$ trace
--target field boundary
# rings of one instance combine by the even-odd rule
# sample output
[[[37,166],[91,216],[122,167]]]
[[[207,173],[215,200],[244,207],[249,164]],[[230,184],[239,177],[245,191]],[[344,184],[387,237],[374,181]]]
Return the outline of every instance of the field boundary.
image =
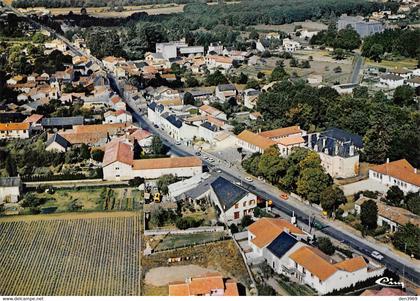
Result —
[[[102,212],[96,211],[94,212],[68,212],[47,214],[31,215],[20,215],[0,217],[0,223],[13,222],[30,222],[39,221],[62,220],[67,220],[90,219],[110,218],[121,217],[130,217],[141,216],[140,212],[134,211],[122,211]]]

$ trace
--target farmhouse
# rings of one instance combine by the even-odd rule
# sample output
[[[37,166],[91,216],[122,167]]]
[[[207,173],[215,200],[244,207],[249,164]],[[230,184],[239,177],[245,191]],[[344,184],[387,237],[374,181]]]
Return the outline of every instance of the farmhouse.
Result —
[[[116,111],[109,111],[104,114],[105,123],[132,123],[132,115],[130,112],[123,110],[120,110]]]
[[[71,146],[71,143],[64,138],[59,134],[58,133],[54,133],[47,141],[46,144],[46,148],[44,148],[48,151],[65,152],[66,152],[68,148],[72,147]]]
[[[232,84],[220,84],[222,85],[218,85],[215,90],[215,95],[220,101],[224,102],[230,99],[231,98],[236,98],[237,92],[236,87]]]

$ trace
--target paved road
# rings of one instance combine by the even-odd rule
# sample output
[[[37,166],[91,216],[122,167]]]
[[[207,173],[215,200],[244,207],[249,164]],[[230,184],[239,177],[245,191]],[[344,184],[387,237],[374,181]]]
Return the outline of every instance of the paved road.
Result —
[[[363,64],[363,58],[360,54],[356,54],[356,61],[353,67],[353,68],[349,83],[359,83],[359,76],[361,68]]]
[[[379,250],[384,256],[383,263],[390,269],[401,274],[405,273],[406,278],[420,285],[420,266],[403,258],[399,257],[390,251],[361,238],[355,235],[338,228],[332,222],[326,221],[318,222],[322,229],[322,232],[348,245],[366,256],[370,256],[372,250]],[[281,200],[276,194],[272,193],[272,187],[260,181],[255,181],[251,184],[244,181],[243,180],[247,175],[234,167],[229,166],[219,159],[209,154],[206,154],[216,162],[216,164],[204,159],[205,164],[210,168],[213,168],[215,164],[217,168],[221,170],[221,174],[228,179],[234,182],[239,182],[248,190],[266,199],[272,199],[275,207],[291,216],[293,212],[297,219],[301,222],[307,224],[310,217],[319,216],[319,212],[312,208],[312,210],[303,204],[297,206],[292,204],[291,199],[287,202]],[[171,150],[175,155],[182,156],[194,155],[194,149],[181,145],[176,145],[175,141],[158,129],[154,128],[152,124],[145,118],[141,114],[133,104],[127,103],[132,111],[134,120],[143,128],[156,135],[161,136],[163,141]],[[362,58],[358,55],[351,78],[352,82],[357,82],[359,73],[363,62]],[[57,34],[52,30],[37,24],[53,33],[56,37],[62,40],[78,55],[86,55],[79,50],[75,48],[67,39]],[[115,79],[114,75],[108,72],[108,77],[113,87],[117,92],[121,92]],[[102,63],[93,56],[88,56],[102,67]],[[26,16],[9,7],[18,14],[26,18]],[[29,19],[33,24],[33,21]]]

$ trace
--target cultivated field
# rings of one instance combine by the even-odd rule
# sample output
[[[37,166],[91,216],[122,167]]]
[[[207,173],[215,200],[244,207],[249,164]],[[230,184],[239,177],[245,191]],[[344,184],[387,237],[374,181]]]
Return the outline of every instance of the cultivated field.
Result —
[[[141,277],[140,268],[141,252],[140,248],[141,228],[140,215],[132,212],[113,212],[109,213],[61,214],[27,218],[23,216],[0,219],[0,289],[0,295],[140,295],[140,285]]]

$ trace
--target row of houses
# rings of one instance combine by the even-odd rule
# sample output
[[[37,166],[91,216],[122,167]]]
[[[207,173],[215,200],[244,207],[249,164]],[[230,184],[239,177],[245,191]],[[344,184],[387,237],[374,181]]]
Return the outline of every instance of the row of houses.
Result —
[[[248,227],[248,244],[249,248],[246,253],[247,258],[255,262],[264,261],[271,267],[274,272],[290,277],[299,283],[308,285],[314,289],[320,294],[324,295],[354,285],[359,282],[382,275],[385,269],[384,267],[373,262],[368,262],[360,255],[342,260],[338,260],[327,255],[307,243],[308,234],[286,220],[270,218],[262,218]]]

